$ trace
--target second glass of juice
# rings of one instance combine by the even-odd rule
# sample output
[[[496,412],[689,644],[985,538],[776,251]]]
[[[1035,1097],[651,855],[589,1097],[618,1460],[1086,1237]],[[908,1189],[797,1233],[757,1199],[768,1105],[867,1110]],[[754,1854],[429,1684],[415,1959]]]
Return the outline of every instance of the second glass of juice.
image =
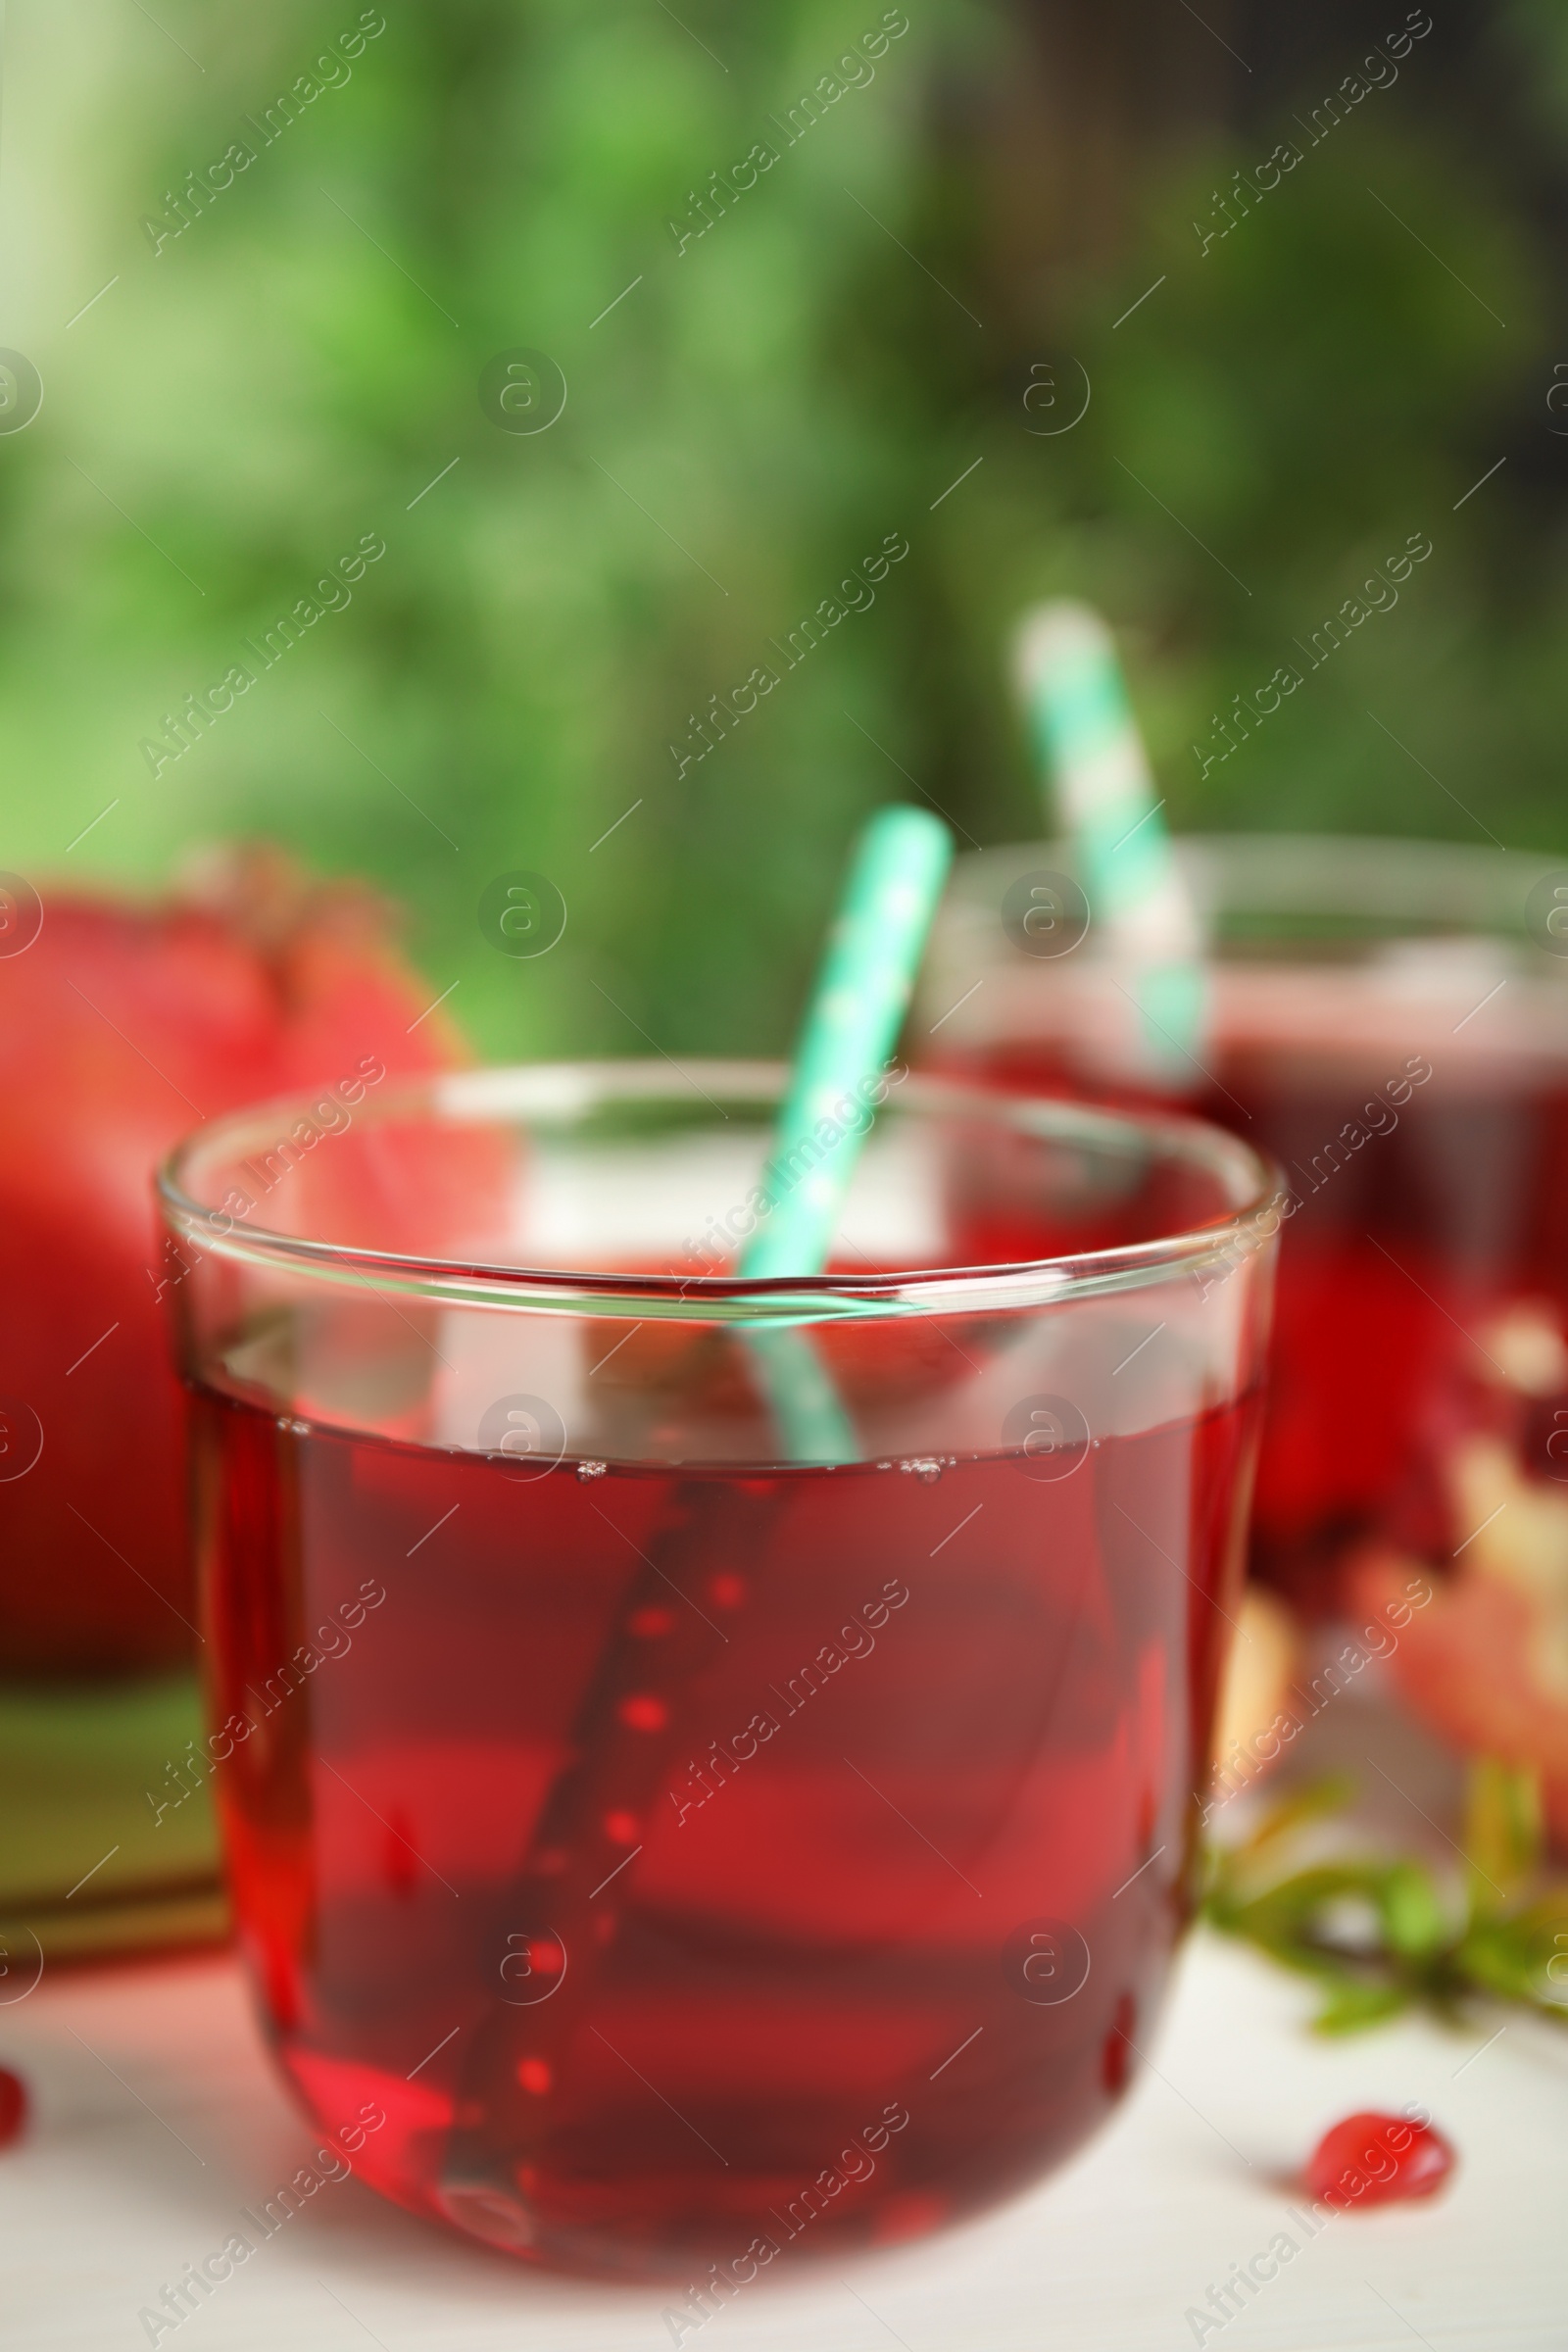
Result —
[[[1072,2150],[1118,2097],[1145,2038],[1193,1892],[1195,1812],[1242,1555],[1271,1269],[1273,1177],[1249,1148],[1202,1124],[1023,1102],[932,1080],[895,1082],[857,1171],[829,1273],[809,1281],[740,1281],[730,1261],[757,1209],[781,1073],[754,1066],[658,1064],[479,1072],[406,1090],[322,1130],[300,1105],[271,1106],[203,1131],[171,1164],[163,1200],[185,1274],[174,1291],[197,1437],[196,1531],[212,1684],[211,1749],[240,1941],[279,2064],[319,2130],[386,2195],[527,2259],[621,2275],[672,2274],[716,2307],[783,2258],[911,2236],[1018,2189]]]
[[[1212,938],[1206,1035],[1187,1054],[1170,1045],[1155,1067],[1140,1042],[1126,975],[1073,921],[1062,848],[1040,844],[962,860],[928,969],[923,1019],[928,1058],[1023,1091],[1198,1110],[1246,1138],[1280,1165],[1282,1233],[1274,1350],[1252,1529],[1253,1567],[1310,1610],[1333,1610],[1362,1564],[1399,1555],[1446,1568],[1473,1530],[1567,1468],[1568,1349],[1568,939],[1559,935],[1568,876],[1529,857],[1443,844],[1262,835],[1185,839],[1175,849]],[[1516,1563],[1522,1577],[1556,1570],[1530,1557]]]

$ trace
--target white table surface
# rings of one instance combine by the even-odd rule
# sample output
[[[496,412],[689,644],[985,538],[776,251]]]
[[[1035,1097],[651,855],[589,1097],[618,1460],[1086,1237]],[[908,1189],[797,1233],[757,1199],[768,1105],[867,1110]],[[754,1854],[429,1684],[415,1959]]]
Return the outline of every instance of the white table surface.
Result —
[[[909,2352],[1158,2352],[1197,2340],[1185,2312],[1289,2223],[1293,2170],[1327,2124],[1351,2110],[1422,2100],[1458,2145],[1461,2169],[1441,2200],[1336,2217],[1244,2311],[1203,2342],[1236,2352],[1373,2352],[1424,2342],[1436,2352],[1564,2352],[1568,2331],[1568,2037],[1526,2019],[1453,2037],[1424,2023],[1402,2023],[1343,2044],[1309,2039],[1302,1989],[1250,1954],[1201,1936],[1190,1946],[1148,2070],[1111,2127],[1055,2179],[989,2220],[907,2250],[760,2281],[686,2342],[715,2352],[746,2346]],[[110,2352],[149,2341],[137,2315],[186,2264],[200,2262],[307,2157],[308,2133],[270,2073],[233,1961],[218,1955],[50,1977],[0,2013],[0,2060],[25,2073],[36,2101],[29,2137],[0,2159],[0,2343],[24,2352]],[[658,2352],[671,2342],[660,2290],[605,2290],[532,2273],[404,2216],[352,2180],[325,2188],[161,2343],[194,2352],[351,2352],[375,2340],[388,2352]]]

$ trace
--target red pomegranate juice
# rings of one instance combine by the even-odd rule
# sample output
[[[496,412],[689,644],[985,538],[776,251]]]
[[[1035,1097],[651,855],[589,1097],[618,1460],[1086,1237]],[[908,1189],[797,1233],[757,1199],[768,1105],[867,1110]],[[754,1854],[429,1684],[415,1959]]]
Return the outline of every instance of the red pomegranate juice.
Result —
[[[350,2114],[372,2099],[389,2119],[357,2160],[371,2184],[415,2209],[463,2219],[527,2257],[739,2286],[783,2253],[899,2240],[1020,2187],[1074,2146],[1118,2095],[1190,1904],[1192,1790],[1203,1777],[1230,1583],[1239,1569],[1250,1402],[1037,1461],[1020,1452],[831,1468],[631,1468],[564,1459],[553,1468],[323,1429],[209,1386],[197,1393],[198,1528],[215,1686],[217,1774],[240,1936],[284,2065],[315,2111]]]
[[[1479,1431],[1498,1437],[1517,1453],[1522,1476],[1556,1475],[1543,1438],[1567,1417],[1550,1409],[1568,1398],[1568,1075],[1564,1052],[1541,1048],[1503,1003],[1468,1028],[1463,995],[1450,1010],[1418,1000],[1395,1016],[1371,995],[1359,1006],[1339,974],[1234,977],[1220,968],[1220,1033],[1206,1050],[1203,1083],[1166,1102],[1228,1127],[1279,1163],[1287,1190],[1275,1297],[1274,1343],[1252,1518],[1251,1558],[1257,1572],[1311,1607],[1333,1609],[1341,1568],[1376,1543],[1446,1563],[1468,1527],[1456,1524],[1449,1472],[1458,1446]],[[1004,1040],[959,1057],[1007,1088],[1146,1105],[1159,1101],[1151,1089],[1095,1082],[1049,1041]]]

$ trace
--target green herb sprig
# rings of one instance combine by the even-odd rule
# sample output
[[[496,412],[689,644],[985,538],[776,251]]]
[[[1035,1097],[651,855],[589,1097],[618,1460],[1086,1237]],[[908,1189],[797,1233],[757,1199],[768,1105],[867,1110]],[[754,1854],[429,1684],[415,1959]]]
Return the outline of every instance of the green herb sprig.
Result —
[[[1408,2010],[1421,2010],[1457,2025],[1477,2001],[1501,1999],[1568,2027],[1568,1883],[1545,1878],[1539,1783],[1533,1774],[1484,1759],[1470,1766],[1466,1794],[1462,1871],[1443,1879],[1421,1860],[1348,1851],[1291,1870],[1291,1859],[1314,1826],[1345,1812],[1356,1794],[1354,1780],[1341,1774],[1293,1791],[1271,1807],[1245,1842],[1211,1849],[1202,1915],[1216,1930],[1247,1941],[1319,1985],[1325,1998],[1313,2025],[1320,2034],[1348,2034]]]

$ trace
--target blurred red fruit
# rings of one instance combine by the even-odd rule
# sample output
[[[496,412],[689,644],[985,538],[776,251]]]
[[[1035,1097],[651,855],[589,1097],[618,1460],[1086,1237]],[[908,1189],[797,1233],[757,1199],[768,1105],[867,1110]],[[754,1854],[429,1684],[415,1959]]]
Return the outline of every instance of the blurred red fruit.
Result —
[[[1428,2196],[1441,2186],[1452,2170],[1456,2159],[1451,2144],[1433,2129],[1400,2116],[1368,2112],[1354,2114],[1332,2127],[1317,2145],[1306,2169],[1306,2184],[1311,2198],[1344,2210]]]
[[[0,1673],[72,1674],[158,1668],[189,1654],[193,1609],[184,1527],[185,1446],[160,1288],[181,1271],[159,1227],[150,1188],[154,1168],[180,1135],[216,1114],[274,1096],[448,1068],[466,1056],[442,1014],[424,1015],[433,991],[393,950],[384,903],[357,883],[313,883],[278,851],[255,846],[206,853],[175,899],[151,906],[44,889],[42,929],[0,962],[0,1266],[6,1343],[0,1365]]]
[[[1536,1543],[1544,1573],[1530,1577],[1531,1561],[1498,1557],[1499,1537],[1485,1534],[1446,1576],[1419,1572],[1414,1561],[1372,1555],[1348,1580],[1353,1605],[1394,1624],[1423,1582],[1429,1598],[1408,1617],[1388,1665],[1402,1701],[1421,1722],[1463,1754],[1487,1757],[1541,1776],[1544,1814],[1556,1845],[1568,1851],[1568,1512],[1559,1494],[1536,1489],[1534,1511],[1515,1508],[1506,1542],[1554,1535],[1543,1513],[1561,1513],[1563,1526],[1555,1542]],[[1522,1481],[1516,1502],[1533,1496]]]
[[[0,2149],[9,2146],[22,2135],[27,2122],[29,2101],[25,2085],[20,2078],[8,2069],[0,2068]]]

